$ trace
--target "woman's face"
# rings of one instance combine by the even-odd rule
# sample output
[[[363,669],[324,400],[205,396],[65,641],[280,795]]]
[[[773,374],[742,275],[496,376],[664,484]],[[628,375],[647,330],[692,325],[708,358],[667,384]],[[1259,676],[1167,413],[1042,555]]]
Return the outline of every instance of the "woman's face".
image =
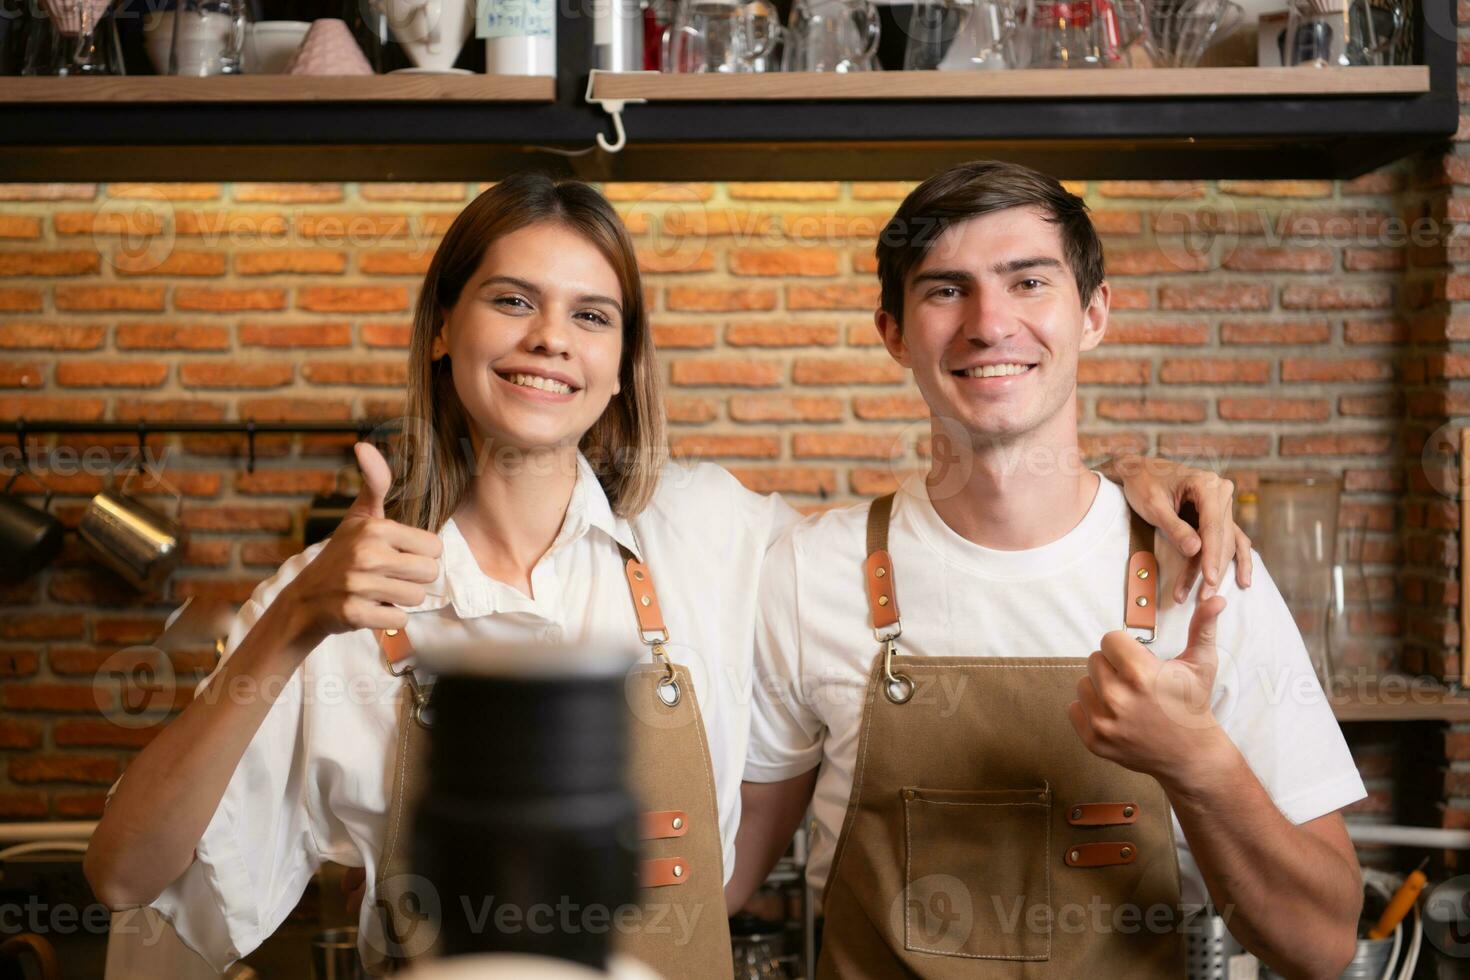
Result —
[[[594,245],[561,223],[542,222],[501,237],[490,246],[442,325],[436,350],[449,353],[456,392],[479,434],[493,443],[525,450],[576,446],[620,390],[619,375],[623,344],[623,302],[620,281],[611,264]]]

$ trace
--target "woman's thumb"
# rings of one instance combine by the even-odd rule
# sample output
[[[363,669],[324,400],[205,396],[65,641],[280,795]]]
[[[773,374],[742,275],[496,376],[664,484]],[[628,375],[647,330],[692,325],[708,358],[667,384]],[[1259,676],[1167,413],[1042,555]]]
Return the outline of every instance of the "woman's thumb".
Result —
[[[376,447],[366,442],[357,442],[353,448],[362,477],[360,492],[347,512],[347,516],[357,516],[381,518],[385,517],[384,502],[392,483],[392,473],[385,459]]]

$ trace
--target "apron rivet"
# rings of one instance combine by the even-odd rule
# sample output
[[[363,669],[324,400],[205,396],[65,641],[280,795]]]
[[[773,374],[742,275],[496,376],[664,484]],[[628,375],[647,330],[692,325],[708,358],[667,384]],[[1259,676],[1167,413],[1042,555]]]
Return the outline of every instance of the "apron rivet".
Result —
[[[1148,601],[1147,597],[1143,596],[1139,596],[1136,601],[1136,604],[1141,607],[1145,607],[1148,605]]]
[[[684,872],[682,865],[675,864],[672,869],[672,874],[677,878],[682,877]]]
[[[640,570],[636,570],[632,573],[636,581],[644,581],[645,577],[644,573]]]
[[[1071,816],[1074,820],[1082,818],[1082,809],[1079,807],[1072,809]]]
[[[1129,858],[1132,854],[1132,848],[1124,846],[1120,850],[1120,856],[1124,858]]]
[[[1149,576],[1149,571],[1145,568],[1141,568],[1137,570],[1136,575],[1140,580],[1146,580]]]
[[[886,568],[879,566],[875,571],[875,577],[882,578],[886,576]]]
[[[397,636],[399,631],[395,628],[393,628],[384,630],[384,634],[389,637]]]
[[[672,821],[672,825],[673,829],[677,830],[683,828],[683,819],[679,817],[675,817]]]
[[[1135,811],[1133,807],[1130,806],[1123,809],[1123,816],[1130,818],[1134,815]]]
[[[878,603],[880,606],[884,606],[888,605],[889,600],[886,595],[880,595],[878,599]]]
[[[650,605],[651,601],[649,596],[645,595],[640,598],[640,604],[646,607]]]
[[[1075,863],[1080,857],[1080,851],[1074,850],[1069,853],[1069,860]]]

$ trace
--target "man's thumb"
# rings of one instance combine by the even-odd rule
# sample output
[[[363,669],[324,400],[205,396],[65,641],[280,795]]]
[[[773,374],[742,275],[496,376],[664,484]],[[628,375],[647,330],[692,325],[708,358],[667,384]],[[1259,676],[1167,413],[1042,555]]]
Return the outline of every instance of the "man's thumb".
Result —
[[[384,502],[392,483],[392,474],[387,462],[377,448],[366,442],[359,442],[353,447],[362,477],[361,490],[349,508],[346,516],[372,517],[381,518],[385,517]]]
[[[1214,659],[1215,654],[1218,618],[1227,603],[1223,596],[1215,595],[1197,605],[1189,626],[1187,647],[1183,655],[1196,659]]]

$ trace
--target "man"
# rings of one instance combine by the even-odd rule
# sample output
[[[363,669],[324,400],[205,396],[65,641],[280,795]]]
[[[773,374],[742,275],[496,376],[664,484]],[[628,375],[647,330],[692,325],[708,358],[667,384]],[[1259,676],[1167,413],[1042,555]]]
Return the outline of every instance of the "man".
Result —
[[[825,913],[819,977],[1183,977],[1182,910],[1211,901],[1249,950],[1287,976],[1335,977],[1353,954],[1361,894],[1359,870],[1339,809],[1366,794],[1288,610],[1264,570],[1247,592],[1223,575],[1218,591],[1206,584],[1181,599],[1160,589],[1185,560],[1132,514],[1120,490],[1079,462],[1077,381],[1079,355],[1102,341],[1111,298],[1099,243],[1083,203],[1052,178],[1015,165],[978,161],[928,179],[907,198],[879,238],[881,305],[874,318],[890,354],[911,371],[932,415],[933,465],[890,498],[817,516],[794,527],[769,551],[762,580],[755,698],[734,898],[761,879],[810,804],[815,826],[808,873]]]

